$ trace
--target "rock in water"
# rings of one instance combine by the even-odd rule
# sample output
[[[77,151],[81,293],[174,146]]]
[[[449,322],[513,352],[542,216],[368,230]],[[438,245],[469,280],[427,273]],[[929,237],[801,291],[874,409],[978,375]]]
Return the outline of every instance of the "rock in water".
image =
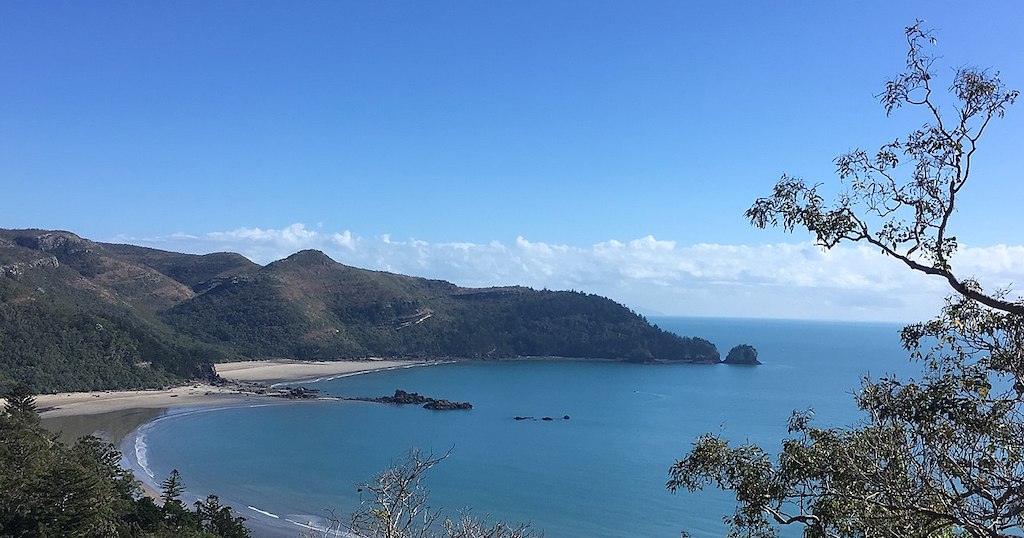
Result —
[[[436,410],[467,410],[472,409],[472,404],[468,402],[454,402],[444,399],[440,399],[438,400],[431,400],[423,406],[425,409]]]
[[[753,346],[746,344],[742,344],[734,347],[730,350],[726,358],[723,362],[727,364],[752,365],[758,365],[762,364],[758,359],[758,352]]]

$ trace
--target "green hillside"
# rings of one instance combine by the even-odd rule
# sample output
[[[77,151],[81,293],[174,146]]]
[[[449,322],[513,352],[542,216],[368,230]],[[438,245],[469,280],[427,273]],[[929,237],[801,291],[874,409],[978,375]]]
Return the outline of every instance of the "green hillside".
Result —
[[[411,358],[462,358],[557,357],[708,362],[720,362],[715,345],[699,338],[683,338],[653,326],[636,313],[606,298],[575,292],[534,290],[520,287],[470,289],[445,282],[344,266],[317,251],[304,251],[262,267],[235,253],[196,255],[88,241],[72,233],[37,230],[0,230],[0,386],[20,381],[41,392],[157,386],[185,378],[211,375],[213,362],[246,358],[346,359],[368,357]]]

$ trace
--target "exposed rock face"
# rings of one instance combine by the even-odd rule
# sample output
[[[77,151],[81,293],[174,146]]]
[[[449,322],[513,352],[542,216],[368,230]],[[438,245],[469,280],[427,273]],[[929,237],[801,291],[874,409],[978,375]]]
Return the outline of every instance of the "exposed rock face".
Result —
[[[762,364],[758,359],[758,352],[753,346],[746,344],[742,344],[734,347],[730,350],[726,358],[723,362],[727,364],[752,365],[758,365]]]
[[[60,265],[58,259],[54,256],[42,258],[29,262],[23,262],[0,266],[0,277],[9,277],[16,278],[22,276],[27,269],[32,269],[44,267],[56,268]]]
[[[251,283],[253,278],[246,276],[229,276],[227,277],[216,277],[212,279],[200,282],[192,287],[193,292],[196,294],[202,294],[220,286],[227,286]]]
[[[37,250],[46,251],[73,249],[86,243],[85,240],[73,233],[57,231],[44,233],[34,236],[22,236],[17,239],[17,243],[21,246]]]

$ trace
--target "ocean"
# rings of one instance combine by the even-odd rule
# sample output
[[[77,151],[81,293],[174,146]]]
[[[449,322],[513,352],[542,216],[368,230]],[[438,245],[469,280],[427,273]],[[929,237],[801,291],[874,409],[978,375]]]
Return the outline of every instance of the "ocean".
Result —
[[[694,537],[724,536],[723,516],[732,512],[732,497],[719,491],[669,493],[665,487],[670,465],[685,455],[697,435],[717,432],[737,443],[752,441],[775,451],[786,434],[786,420],[794,410],[813,409],[816,423],[825,427],[853,424],[859,417],[852,395],[864,375],[908,374],[916,370],[898,341],[900,325],[743,319],[651,318],[652,323],[685,336],[699,336],[714,342],[724,357],[732,346],[746,342],[758,348],[762,366],[636,364],[579,360],[467,362],[373,373],[304,384],[326,395],[383,396],[399,388],[433,397],[474,403],[471,411],[432,412],[418,407],[355,402],[281,402],[248,407],[185,410],[160,417],[127,437],[122,447],[128,462],[142,478],[157,484],[176,467],[185,482],[187,502],[213,492],[252,522],[256,536],[300,536],[306,523],[317,525],[332,516],[345,519],[367,499],[358,486],[415,448],[436,455],[451,454],[429,472],[430,504],[456,519],[463,510],[489,519],[530,523],[549,538],[642,536],[677,537],[683,529]],[[550,417],[555,420],[514,420],[515,416]]]

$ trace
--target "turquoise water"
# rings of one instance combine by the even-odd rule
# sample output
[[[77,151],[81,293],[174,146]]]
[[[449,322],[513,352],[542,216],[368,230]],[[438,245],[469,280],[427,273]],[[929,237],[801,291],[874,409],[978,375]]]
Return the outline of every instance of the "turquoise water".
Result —
[[[850,394],[864,374],[904,373],[912,369],[899,345],[897,325],[719,319],[659,318],[651,320],[666,329],[710,339],[724,355],[734,344],[751,343],[759,349],[764,366],[656,365],[575,361],[528,361],[450,364],[353,376],[314,384],[325,394],[382,396],[398,389],[475,404],[473,411],[431,412],[416,407],[347,402],[301,402],[174,413],[146,426],[127,440],[126,453],[144,448],[141,466],[159,481],[175,467],[182,473],[189,492],[197,497],[213,491],[260,527],[256,536],[298,536],[302,529],[286,520],[315,523],[330,513],[344,516],[359,506],[358,484],[403,456],[412,447],[450,456],[430,472],[431,503],[454,516],[469,506],[477,516],[531,522],[550,538],[578,536],[677,536],[683,528],[693,536],[723,536],[722,516],[732,511],[731,498],[717,491],[669,494],[664,487],[669,466],[686,452],[696,435],[717,431],[736,441],[750,440],[774,448],[785,435],[786,420],[793,410],[813,407],[819,424],[838,425],[852,422],[858,416]],[[570,416],[570,420],[514,421],[513,416]]]

